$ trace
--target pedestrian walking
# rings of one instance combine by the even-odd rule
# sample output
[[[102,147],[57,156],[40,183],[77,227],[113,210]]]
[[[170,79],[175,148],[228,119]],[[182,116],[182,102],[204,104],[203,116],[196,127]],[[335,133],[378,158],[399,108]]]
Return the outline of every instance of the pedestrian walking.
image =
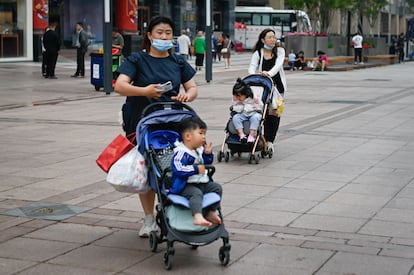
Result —
[[[143,50],[130,55],[121,65],[118,70],[120,74],[117,79],[115,86],[115,92],[127,97],[122,109],[123,124],[126,135],[134,133],[144,108],[153,102],[177,101],[182,102],[192,102],[197,96],[197,87],[194,79],[195,71],[184,57],[170,53],[173,43],[174,23],[170,18],[164,17],[154,17],[149,24],[143,42]],[[139,236],[144,237],[148,237],[150,232],[157,229],[156,223],[154,217],[155,193],[151,190],[144,194],[139,194],[140,201],[145,214],[144,224],[139,231]],[[161,84],[171,80],[172,89],[166,90],[160,89]],[[181,84],[184,88],[184,92],[180,92]]]
[[[284,65],[285,51],[280,42],[276,38],[275,30],[270,29],[266,29],[261,32],[254,48],[253,53],[248,71],[249,74],[259,73],[263,75],[271,77],[275,86],[279,93],[283,96],[287,89],[287,85],[283,65]],[[274,152],[274,143],[280,123],[280,117],[277,113],[277,108],[269,108],[269,112],[265,115],[264,130],[264,134],[267,145],[267,151],[271,151]]]
[[[196,58],[195,63],[196,67],[196,71],[197,70],[201,71],[203,67],[205,53],[206,47],[206,43],[204,34],[202,31],[198,31],[197,36],[194,40],[194,50]]]
[[[184,29],[182,30],[181,31],[181,35],[177,38],[177,42],[179,50],[179,54],[184,56],[188,61],[189,57],[191,45],[191,42],[186,30]]]

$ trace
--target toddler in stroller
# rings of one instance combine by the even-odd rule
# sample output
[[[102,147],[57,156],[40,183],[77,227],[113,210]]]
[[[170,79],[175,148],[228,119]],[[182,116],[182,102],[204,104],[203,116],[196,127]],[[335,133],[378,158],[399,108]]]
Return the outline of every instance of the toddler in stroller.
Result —
[[[226,163],[236,152],[240,158],[242,152],[249,152],[249,163],[255,161],[258,165],[260,157],[268,156],[272,157],[272,151],[268,151],[262,131],[265,118],[272,98],[274,86],[271,78],[258,74],[254,74],[246,77],[242,80],[238,78],[233,88],[233,104],[230,109],[231,116],[226,125],[224,140],[217,157],[220,163],[224,157]],[[229,150],[225,150],[225,144]],[[255,154],[259,152],[262,154]]]
[[[176,240],[189,245],[193,248],[206,245],[222,237],[223,243],[219,251],[219,260],[223,266],[229,263],[230,247],[228,233],[224,226],[220,205],[221,195],[221,186],[211,180],[216,168],[212,165],[187,165],[203,156],[201,151],[195,152],[185,147],[197,148],[205,143],[205,125],[191,108],[183,103],[175,102],[158,102],[150,105],[143,110],[142,117],[137,127],[137,138],[139,149],[146,157],[149,174],[148,179],[151,187],[157,195],[158,202],[156,208],[156,222],[161,232],[151,231],[149,235],[149,243],[151,251],[156,252],[159,243],[167,242],[167,249],[164,255],[164,266],[168,271],[172,266],[172,258],[175,252],[173,245]],[[208,183],[198,183],[197,187],[203,188],[202,192],[196,188],[188,190],[183,189],[187,186],[187,178],[189,174],[193,174],[190,180],[203,182],[207,179]],[[195,121],[196,131],[192,130],[193,126],[182,130],[182,138],[178,130],[184,122]],[[205,153],[211,152],[211,145],[206,145]],[[204,160],[213,159],[212,155],[204,155]],[[202,217],[194,215],[191,213],[200,213]],[[194,138],[193,134],[199,137]],[[182,195],[186,195],[188,199]]]

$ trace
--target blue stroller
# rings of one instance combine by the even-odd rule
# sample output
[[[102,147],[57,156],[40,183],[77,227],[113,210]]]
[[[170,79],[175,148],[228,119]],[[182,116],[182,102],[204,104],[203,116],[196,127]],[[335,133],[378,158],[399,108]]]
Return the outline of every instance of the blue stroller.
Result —
[[[197,226],[192,223],[193,219],[189,206],[189,202],[185,197],[168,192],[171,182],[171,161],[173,156],[174,142],[182,140],[177,130],[177,124],[183,119],[188,117],[197,116],[193,109],[183,103],[175,102],[160,102],[151,104],[144,109],[142,113],[142,117],[137,127],[137,139],[139,151],[144,154],[147,161],[149,183],[153,191],[157,194],[158,202],[156,209],[156,222],[160,229],[160,233],[154,231],[150,232],[149,239],[149,244],[151,251],[156,252],[158,244],[163,242],[167,242],[167,248],[164,254],[164,268],[169,271],[172,267],[172,258],[175,251],[173,245],[175,241],[182,242],[189,245],[194,249],[200,246],[206,245],[220,238],[224,241],[219,250],[219,259],[222,265],[228,265],[230,258],[230,252],[229,235],[223,223],[211,227]],[[202,204],[203,208],[220,201],[220,197],[215,193],[208,193],[204,195]],[[215,170],[214,166],[210,165],[205,165],[211,180]],[[223,216],[219,207],[218,214],[223,222]]]
[[[266,142],[262,132],[266,114],[268,111],[273,96],[274,86],[272,79],[269,77],[258,74],[253,74],[244,78],[243,81],[251,87],[255,95],[262,99],[263,105],[262,116],[261,121],[257,130],[257,135],[253,144],[239,142],[240,140],[232,121],[232,112],[225,129],[225,134],[221,149],[217,156],[217,160],[220,162],[224,159],[227,163],[232,155],[232,158],[236,153],[240,157],[243,152],[249,152],[249,164],[254,161],[258,165],[261,156],[263,158],[267,156],[272,159],[273,154],[273,150],[268,150]],[[248,135],[249,127],[249,122],[245,121],[243,125],[245,134]],[[225,150],[225,145],[227,145],[228,150]]]

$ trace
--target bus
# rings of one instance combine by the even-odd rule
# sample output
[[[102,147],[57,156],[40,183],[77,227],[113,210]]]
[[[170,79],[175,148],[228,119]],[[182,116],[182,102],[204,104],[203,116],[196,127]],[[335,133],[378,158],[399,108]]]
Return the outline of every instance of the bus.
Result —
[[[266,28],[270,28],[274,30],[278,39],[280,39],[284,33],[291,32],[311,32],[312,29],[310,20],[306,12],[299,10],[276,10],[271,7],[258,7],[236,6],[235,11],[235,40],[236,40],[242,43],[245,49],[253,49],[261,31]]]

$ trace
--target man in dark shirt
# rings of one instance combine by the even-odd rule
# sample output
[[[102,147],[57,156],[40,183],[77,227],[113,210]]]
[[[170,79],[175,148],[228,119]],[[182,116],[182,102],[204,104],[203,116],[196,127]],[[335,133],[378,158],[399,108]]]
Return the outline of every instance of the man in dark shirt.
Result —
[[[88,38],[86,33],[84,29],[83,28],[83,23],[79,21],[76,25],[76,37],[75,46],[77,49],[77,67],[76,71],[74,75],[71,75],[71,77],[81,77],[83,78],[85,74],[85,55],[87,51],[89,42],[88,43]]]
[[[52,24],[51,24],[47,30],[43,37],[43,45],[45,49],[45,53],[44,57],[45,57],[46,73],[44,76],[45,78],[54,79],[58,79],[55,75],[55,69],[59,51],[60,49],[60,40],[58,35],[56,31],[55,32],[56,25]]]

